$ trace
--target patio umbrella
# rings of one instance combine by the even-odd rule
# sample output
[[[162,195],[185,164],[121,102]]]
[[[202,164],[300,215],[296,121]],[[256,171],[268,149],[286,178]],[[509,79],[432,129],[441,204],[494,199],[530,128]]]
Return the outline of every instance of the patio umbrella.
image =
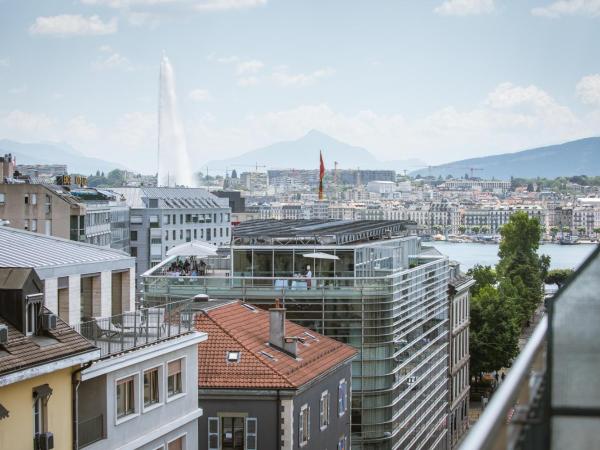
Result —
[[[201,257],[213,256],[217,254],[217,250],[215,246],[205,241],[200,241],[198,240],[189,242],[173,247],[167,251],[167,256],[193,256],[203,258]]]
[[[303,254],[302,256],[306,258],[318,259],[327,260],[339,260],[338,256],[320,252],[314,252],[316,253],[311,253]]]

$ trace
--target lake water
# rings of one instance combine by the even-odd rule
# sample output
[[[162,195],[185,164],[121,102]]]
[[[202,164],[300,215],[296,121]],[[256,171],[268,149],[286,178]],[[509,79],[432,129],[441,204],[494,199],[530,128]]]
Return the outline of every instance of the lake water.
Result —
[[[465,271],[477,264],[494,266],[498,261],[498,244],[452,243],[442,241],[437,241],[435,242],[427,242],[422,245],[433,246],[443,254],[448,256],[453,260],[460,262],[461,266],[461,270]],[[577,268],[593,251],[597,244],[558,245],[560,244],[542,244],[538,250],[538,254],[545,254],[551,256],[551,268]]]

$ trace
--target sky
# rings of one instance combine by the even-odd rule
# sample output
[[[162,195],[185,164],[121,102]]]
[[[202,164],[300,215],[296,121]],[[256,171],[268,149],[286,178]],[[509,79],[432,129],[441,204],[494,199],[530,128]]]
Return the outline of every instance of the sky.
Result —
[[[135,171],[156,172],[158,83],[161,55],[166,54],[174,67],[178,102],[193,166],[200,167],[207,161],[229,157],[278,141],[296,139],[315,128],[338,139],[367,149],[382,161],[415,158],[433,164],[557,143],[600,134],[600,0],[225,0],[0,0],[0,137],[25,142],[52,141],[67,143],[87,155],[121,163]]]

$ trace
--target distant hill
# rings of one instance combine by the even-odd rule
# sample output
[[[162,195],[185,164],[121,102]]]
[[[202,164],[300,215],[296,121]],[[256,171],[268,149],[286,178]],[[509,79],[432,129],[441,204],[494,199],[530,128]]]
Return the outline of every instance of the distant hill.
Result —
[[[256,164],[260,166],[265,166],[270,169],[274,168],[319,169],[319,150],[323,149],[323,155],[326,169],[334,169],[334,161],[337,161],[340,169],[385,169],[401,170],[409,167],[424,166],[424,162],[414,159],[401,161],[379,161],[366,149],[342,142],[317,130],[312,130],[298,140],[278,142],[262,148],[256,149],[235,157],[221,160],[214,160],[207,163],[210,171],[223,171],[227,168],[230,170],[235,168],[239,172],[249,170]]]
[[[70,173],[78,173],[87,175],[95,173],[97,170],[108,172],[114,169],[126,169],[123,165],[116,163],[86,156],[66,144],[60,143],[21,143],[4,139],[0,139],[0,154],[12,153],[16,158],[18,164],[66,164],[67,168]]]
[[[592,176],[600,175],[600,137],[591,137],[561,144],[537,148],[516,152],[462,160],[412,172],[413,175],[444,177],[448,175],[455,177],[460,177],[470,173],[470,168],[483,169],[472,172],[474,176],[485,178],[510,179],[511,176],[515,177],[530,178],[536,177],[555,178],[561,176],[587,175]]]

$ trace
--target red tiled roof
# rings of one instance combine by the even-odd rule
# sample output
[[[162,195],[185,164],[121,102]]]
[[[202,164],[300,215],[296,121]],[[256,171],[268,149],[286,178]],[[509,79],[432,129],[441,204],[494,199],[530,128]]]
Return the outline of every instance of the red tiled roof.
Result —
[[[200,388],[296,389],[353,357],[358,353],[354,348],[286,320],[286,336],[295,336],[304,338],[304,343],[298,342],[297,359],[269,345],[269,312],[256,308],[252,310],[238,302],[234,302],[197,314],[196,327],[199,331],[208,332],[208,339],[198,345],[199,358],[198,364]],[[241,351],[240,362],[227,362],[227,351]],[[260,352],[267,352],[272,358]]]

